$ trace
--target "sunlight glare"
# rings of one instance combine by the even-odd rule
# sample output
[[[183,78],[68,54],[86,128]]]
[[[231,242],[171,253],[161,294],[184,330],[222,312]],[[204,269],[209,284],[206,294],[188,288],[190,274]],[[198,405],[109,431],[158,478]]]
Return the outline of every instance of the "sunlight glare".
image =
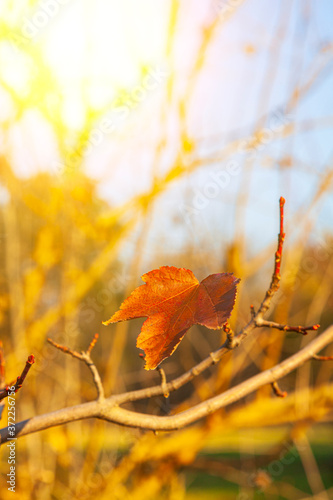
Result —
[[[99,0],[95,2],[86,1],[67,4],[49,31],[45,51],[47,61],[56,74],[63,92],[71,94],[71,88],[77,95],[81,94],[82,106],[97,110],[109,105],[114,99],[117,93],[135,84],[144,70],[162,60],[164,56],[166,33],[166,21],[168,17],[168,1],[157,2],[149,0],[138,3],[128,0],[121,3],[115,1]],[[64,118],[67,122],[70,113],[68,105]],[[78,113],[77,103],[74,107],[76,113]]]

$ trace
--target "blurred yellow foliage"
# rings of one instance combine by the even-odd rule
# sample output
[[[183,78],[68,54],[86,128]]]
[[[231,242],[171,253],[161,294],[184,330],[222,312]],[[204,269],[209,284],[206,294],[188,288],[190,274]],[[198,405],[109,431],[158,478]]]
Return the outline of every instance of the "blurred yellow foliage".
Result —
[[[59,262],[63,254],[61,234],[59,227],[54,226],[45,225],[47,226],[42,227],[37,237],[36,246],[34,252],[33,257],[37,265],[43,268],[44,272],[48,270],[52,267]]]

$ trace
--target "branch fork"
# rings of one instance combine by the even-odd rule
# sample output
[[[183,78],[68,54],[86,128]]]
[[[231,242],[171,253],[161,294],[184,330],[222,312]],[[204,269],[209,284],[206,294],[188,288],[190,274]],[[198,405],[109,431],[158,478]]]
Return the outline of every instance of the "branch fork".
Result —
[[[47,341],[56,348],[69,355],[82,361],[87,365],[91,372],[93,377],[94,383],[97,389],[98,401],[103,401],[105,398],[103,385],[98,371],[91,357],[91,352],[97,341],[99,336],[97,332],[93,338],[86,351],[77,352],[65,346],[59,344],[52,340],[53,339],[48,338]]]

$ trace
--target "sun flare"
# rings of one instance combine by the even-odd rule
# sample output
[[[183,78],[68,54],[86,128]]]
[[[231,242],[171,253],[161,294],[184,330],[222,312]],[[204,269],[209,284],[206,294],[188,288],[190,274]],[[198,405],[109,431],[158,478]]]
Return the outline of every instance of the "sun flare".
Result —
[[[11,37],[12,45],[11,49],[16,49],[16,53],[4,74],[10,87],[22,91],[30,85],[37,71],[41,71],[40,65],[45,65],[43,78],[40,82],[39,89],[40,93],[49,92],[49,101],[55,100],[54,94],[62,97],[64,122],[70,127],[79,128],[83,123],[87,113],[94,113],[108,106],[120,92],[132,86],[151,67],[162,62],[164,58],[169,4],[167,1],[157,2],[146,0],[136,4],[128,0],[120,3],[115,1],[101,0],[94,1],[45,0],[24,11],[17,12],[16,27]],[[17,49],[29,46],[30,55],[33,51],[36,67],[28,61],[24,65],[17,55]],[[36,54],[40,50],[40,60],[36,62]],[[52,74],[52,82],[45,74]],[[9,60],[12,53],[7,51]]]

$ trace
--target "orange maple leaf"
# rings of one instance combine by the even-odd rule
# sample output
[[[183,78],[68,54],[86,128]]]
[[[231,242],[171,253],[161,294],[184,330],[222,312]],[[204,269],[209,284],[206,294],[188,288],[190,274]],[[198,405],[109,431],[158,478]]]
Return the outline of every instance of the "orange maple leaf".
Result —
[[[156,368],[163,360],[172,354],[189,328],[196,323],[212,329],[220,329],[225,324],[233,309],[236,295],[236,285],[240,280],[236,278],[230,273],[222,273],[210,275],[200,282],[189,269],[164,266],[143,275],[142,279],[145,283],[134,290],[128,298],[122,303],[120,308],[104,325],[135,318],[144,317],[148,318],[144,323],[137,339],[137,347],[144,350],[147,370]]]

